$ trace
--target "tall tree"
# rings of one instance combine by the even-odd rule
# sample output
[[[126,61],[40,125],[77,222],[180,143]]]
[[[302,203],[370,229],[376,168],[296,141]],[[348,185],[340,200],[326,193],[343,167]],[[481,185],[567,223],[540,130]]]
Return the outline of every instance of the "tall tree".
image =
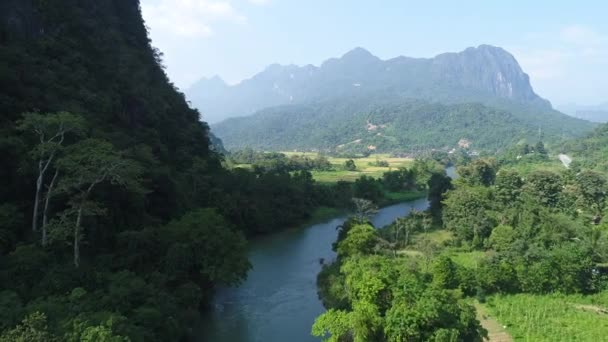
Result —
[[[45,114],[37,113],[25,113],[22,118],[18,123],[18,129],[22,131],[36,136],[37,142],[31,152],[32,156],[37,162],[37,169],[36,184],[32,216],[32,231],[38,231],[38,226],[40,198],[46,173],[52,168],[55,161],[62,148],[68,134],[80,135],[85,126],[83,117],[66,112]],[[52,191],[60,170],[56,169],[54,175],[48,189],[44,207],[43,234],[42,240],[44,245],[46,242],[46,222],[49,198],[52,196]]]
[[[524,189],[526,193],[531,195],[537,202],[548,207],[554,207],[558,204],[563,187],[563,183],[560,175],[549,171],[539,170],[528,175]]]
[[[442,202],[444,198],[445,193],[453,188],[451,178],[446,175],[442,173],[433,173],[428,182],[428,198],[430,206],[430,211],[433,218],[441,222]]]
[[[372,201],[366,199],[360,198],[353,198],[352,201],[355,211],[355,218],[358,223],[365,223],[369,221],[373,215],[377,214],[378,208]]]
[[[127,158],[124,153],[116,151],[110,143],[102,140],[94,139],[86,139],[70,147],[65,156],[58,161],[58,165],[65,175],[59,185],[60,190],[71,195],[70,207],[64,216],[64,223],[72,221],[70,217],[74,216],[72,225],[73,239],[73,262],[77,268],[80,263],[80,249],[82,220],[86,210],[91,213],[99,213],[100,209],[98,205],[90,200],[92,194],[96,187],[104,182],[129,188],[136,191],[143,191],[139,183],[142,171],[138,164]]]
[[[494,184],[498,168],[498,164],[494,158],[488,158],[486,159],[477,159],[466,166],[459,167],[458,172],[461,177],[460,179],[464,182],[471,185],[478,185],[489,186]]]
[[[578,188],[579,200],[581,205],[585,208],[591,211],[592,215],[594,215],[593,220],[594,224],[598,224],[602,221],[603,212],[606,208],[606,197],[608,193],[608,183],[606,179],[602,174],[592,171],[581,171],[576,177],[576,181]]]

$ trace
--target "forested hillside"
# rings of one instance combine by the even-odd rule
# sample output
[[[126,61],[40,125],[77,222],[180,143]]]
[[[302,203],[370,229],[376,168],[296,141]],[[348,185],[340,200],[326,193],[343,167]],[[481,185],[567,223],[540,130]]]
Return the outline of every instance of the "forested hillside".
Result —
[[[199,82],[188,91],[188,97],[213,124],[212,131],[221,138],[229,149],[249,147],[268,150],[344,150],[361,152],[367,149],[385,152],[411,152],[416,149],[454,148],[461,139],[472,141],[471,148],[495,151],[523,139],[535,141],[533,132],[544,131],[544,141],[554,141],[562,138],[580,136],[592,129],[593,124],[566,115],[552,109],[551,104],[536,94],[532,88],[529,78],[512,55],[500,48],[486,45],[456,53],[445,53],[429,59],[400,57],[384,61],[361,48],[357,48],[340,57],[327,60],[319,67],[309,65],[304,67],[273,65],[253,77],[230,87],[217,77]]]
[[[2,186],[0,190],[0,341],[125,341],[174,341],[186,336],[218,285],[236,284],[244,279],[250,266],[246,256],[246,236],[293,226],[310,216],[313,208],[331,201],[326,189],[322,194],[307,172],[228,171],[221,167],[222,157],[211,149],[208,128],[164,74],[160,52],[151,47],[137,0],[75,1],[8,0],[0,2],[0,157]]]
[[[595,129],[595,130],[585,137],[580,139],[576,139],[563,143],[562,151],[572,156],[574,160],[572,167],[577,169],[584,168],[594,169],[608,174],[608,124],[603,124]]]
[[[533,115],[525,111],[499,109],[476,103],[449,105],[419,101],[396,102],[385,97],[345,98],[315,104],[282,106],[263,110],[251,116],[229,119],[212,127],[213,131],[222,138],[228,150],[249,147],[265,150],[314,150],[344,152],[359,152],[371,150],[386,152],[411,152],[422,149],[439,148],[451,149],[457,147],[460,140],[467,140],[471,149],[495,151],[524,139],[531,141],[538,139],[538,132],[541,128],[546,141],[554,141],[564,136],[581,135],[593,125],[557,112],[537,112]]]

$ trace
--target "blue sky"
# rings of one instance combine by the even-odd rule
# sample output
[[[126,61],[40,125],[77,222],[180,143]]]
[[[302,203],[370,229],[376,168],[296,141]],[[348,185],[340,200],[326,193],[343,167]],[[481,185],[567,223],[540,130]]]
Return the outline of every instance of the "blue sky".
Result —
[[[200,78],[218,75],[230,83],[236,83],[257,73],[269,64],[318,64],[331,57],[337,57],[360,45],[384,60],[401,55],[415,57],[431,57],[442,52],[460,51],[470,46],[489,44],[503,47],[514,55],[528,74],[537,93],[558,105],[567,103],[592,104],[608,101],[608,1],[505,1],[487,1],[327,0],[141,0],[144,18],[150,29],[153,45],[164,51],[168,75],[179,88],[184,89]]]

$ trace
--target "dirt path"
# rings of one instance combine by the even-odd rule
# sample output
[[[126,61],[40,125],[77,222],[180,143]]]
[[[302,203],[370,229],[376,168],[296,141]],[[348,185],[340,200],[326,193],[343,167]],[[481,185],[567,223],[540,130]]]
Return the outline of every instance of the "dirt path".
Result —
[[[608,314],[608,310],[602,307],[597,306],[593,305],[587,305],[573,304],[577,309],[581,310],[595,313],[600,314]]]
[[[488,332],[488,337],[487,341],[492,342],[512,342],[513,338],[509,335],[502,325],[498,322],[492,317],[490,315],[487,310],[483,305],[479,303],[475,303],[475,307],[477,312],[477,317],[481,324]]]

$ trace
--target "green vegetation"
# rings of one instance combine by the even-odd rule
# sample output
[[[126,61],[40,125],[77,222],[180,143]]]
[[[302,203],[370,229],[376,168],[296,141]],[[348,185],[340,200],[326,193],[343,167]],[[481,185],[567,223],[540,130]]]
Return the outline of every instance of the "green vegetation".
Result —
[[[430,174],[444,174],[443,166],[436,161],[428,159],[412,159],[379,154],[353,158],[339,157],[330,157],[317,153],[306,153],[286,152],[282,153],[268,152],[257,152],[250,149],[230,153],[226,160],[226,165],[234,169],[251,170],[255,173],[270,174],[281,172],[285,173],[308,172],[319,185],[316,192],[321,205],[345,209],[349,206],[350,198],[354,197],[368,199],[378,204],[383,205],[416,199],[426,196],[427,184]],[[377,162],[381,158],[389,166],[368,166]],[[331,194],[324,198],[322,194]]]
[[[591,169],[605,173],[608,173],[608,143],[608,123],[600,126],[593,132],[583,139],[579,139],[566,142],[561,148],[563,152],[567,152],[572,156],[574,161],[571,167],[574,171],[581,169]]]
[[[374,258],[390,260],[431,283],[425,286],[457,291],[459,295],[479,300],[478,308],[483,309],[478,317],[484,327],[497,337],[507,334],[499,326],[504,325],[515,340],[536,341],[574,340],[595,341],[605,334],[601,316],[607,313],[608,276],[605,266],[608,260],[608,225],[605,220],[607,210],[608,180],[604,173],[579,168],[576,173],[562,166],[551,171],[543,168],[532,170],[524,176],[517,171],[521,165],[545,165],[549,157],[541,144],[535,144],[535,151],[543,151],[530,159],[503,157],[500,163],[492,158],[475,159],[458,168],[459,179],[444,184],[441,174],[433,173],[428,181],[431,210],[423,213],[415,212],[370,236],[356,230],[357,239],[348,240],[349,233],[340,232],[336,246],[339,257],[335,263],[324,268],[318,277],[319,294],[330,311],[316,322],[314,332],[322,331],[336,336],[344,332],[334,325],[344,328],[350,314],[357,316],[352,296],[354,283],[348,281],[349,269],[344,269],[346,256],[374,254]],[[392,340],[387,313],[375,321],[384,333],[368,339],[375,341]],[[367,265],[360,272],[377,275],[378,267]],[[360,216],[343,226],[343,230],[366,220]],[[388,288],[403,281],[399,278],[385,282]]]
[[[65,1],[24,3],[10,0],[0,15],[0,173],[4,182],[0,192],[0,302],[3,308],[0,321],[0,341],[163,341],[187,338],[218,286],[238,285],[246,276],[250,266],[247,258],[246,237],[296,226],[348,206],[354,194],[377,197],[381,184],[376,180],[353,185],[318,185],[308,170],[328,168],[330,164],[322,158],[297,160],[297,169],[261,168],[223,168],[220,146],[210,147],[210,140],[219,143],[168,80],[162,68],[162,54],[151,47],[137,1],[110,1],[96,3]]]
[[[364,136],[349,140],[337,141],[368,129],[380,128],[385,122],[377,122],[374,117],[393,111],[404,103],[415,99],[429,103],[462,104],[480,103],[490,107],[502,109],[525,124],[507,132],[519,134],[531,127],[536,131],[539,125],[553,138],[561,135],[561,131],[576,134],[592,128],[590,124],[552,110],[550,103],[535,93],[525,72],[510,53],[501,48],[488,45],[468,48],[458,53],[444,53],[432,58],[409,58],[401,56],[384,61],[362,48],[356,48],[340,57],[327,60],[320,66],[271,65],[257,75],[236,85],[228,85],[218,77],[203,79],[188,90],[188,98],[214,123],[230,117],[241,117],[258,112],[258,120],[235,119],[213,127],[223,130],[235,125],[256,130],[257,142],[268,145],[289,143],[290,135],[279,132],[286,126],[292,133],[299,126],[297,140],[317,145],[331,141],[338,145],[348,143]],[[403,135],[421,138],[425,144],[436,143],[428,138],[440,131],[451,136],[450,128],[461,129],[460,125],[449,120],[437,121],[432,110],[415,117],[447,125],[425,126],[432,131],[402,131]],[[494,126],[483,123],[478,126],[496,132],[496,126],[506,125],[500,117],[489,114]],[[239,136],[231,134],[227,144],[234,148],[239,142]],[[338,116],[332,128],[324,126],[329,116]],[[348,122],[354,115],[359,122],[354,132]],[[369,123],[361,119],[360,113],[369,114]],[[400,150],[411,149],[411,145],[403,145]],[[398,131],[391,138],[401,139]],[[467,136],[459,136],[451,145]],[[419,121],[413,120],[409,124],[420,125]],[[493,144],[486,136],[483,141]],[[306,135],[312,135],[309,139],[301,139]],[[504,139],[499,133],[494,138]],[[480,130],[476,134],[486,134]],[[482,144],[473,146],[480,148]]]
[[[497,148],[531,134],[532,124],[515,115],[479,105],[438,105],[419,102],[351,111],[355,120],[342,120],[348,104],[323,128],[292,135],[293,142],[307,148],[308,140],[320,142],[323,149],[343,145],[340,158],[247,152],[224,159],[219,143],[163,73],[162,53],[151,47],[137,1],[78,2],[65,0],[28,2],[9,0],[0,15],[0,176],[4,182],[0,190],[0,341],[161,341],[186,339],[219,286],[236,286],[244,280],[251,266],[247,258],[247,237],[272,232],[329,216],[350,206],[354,196],[355,218],[340,228],[336,247],[338,262],[326,267],[319,281],[324,301],[331,309],[316,321],[313,333],[336,340],[479,340],[485,335],[465,297],[509,293],[600,293],[607,287],[602,265],[606,263],[607,230],[605,221],[607,185],[600,156],[591,151],[589,160],[568,172],[532,171],[525,178],[515,172],[496,172],[501,164],[489,159],[476,160],[461,168],[461,178],[453,183],[444,175],[445,154],[413,160],[368,155],[370,150],[388,150],[430,142],[443,147],[475,134],[480,147]],[[428,192],[432,210],[399,220],[381,233],[366,222],[377,204],[400,200]],[[328,182],[320,175],[334,172],[358,175],[349,182]],[[302,114],[294,125],[325,122]],[[603,140],[601,129],[590,138],[594,149]],[[284,144],[276,136],[255,146]],[[534,153],[544,158],[544,147],[536,143]],[[321,111],[334,112],[334,105],[319,104]],[[548,134],[562,128],[557,124],[547,128]],[[346,144],[341,136],[362,142]],[[379,121],[367,126],[369,114]]]
[[[593,128],[592,124],[555,112],[536,111],[532,114],[525,111],[499,109],[476,103],[454,104],[442,104],[411,100],[379,101],[373,99],[355,98],[333,100],[307,105],[290,105],[266,109],[251,116],[229,119],[213,126],[213,130],[229,149],[242,149],[248,147],[260,150],[277,151],[293,150],[318,151],[353,154],[362,154],[372,152],[404,152],[413,153],[433,148],[447,150],[463,145],[475,150],[496,151],[514,145],[522,140],[534,142],[538,136],[538,125],[542,122],[546,141],[552,142],[561,139],[563,131],[576,136],[582,136]]]
[[[388,154],[370,154],[366,156],[339,157],[311,152],[255,152],[251,148],[230,153],[227,158],[227,166],[234,168],[258,169],[267,170],[280,169],[289,171],[302,170],[310,171],[316,181],[320,183],[335,183],[339,181],[353,182],[363,175],[379,178],[389,171],[412,166],[414,159],[403,157],[393,157]],[[383,162],[378,166],[379,159]]]
[[[568,296],[556,294],[542,296],[526,294],[516,295],[499,295],[488,298],[486,306],[490,314],[507,327],[507,331],[511,334],[516,341],[602,341],[608,332],[605,322],[608,311],[605,306],[590,303],[595,296],[584,297],[573,295]]]
[[[335,247],[338,257],[337,261],[325,267],[319,276],[320,293],[329,310],[317,318],[312,328],[312,334],[328,341],[401,341],[405,340],[466,341],[481,341],[486,332],[476,319],[474,308],[463,300],[459,292],[451,290],[445,280],[451,279],[450,270],[444,268],[440,261],[434,264],[431,279],[415,268],[406,259],[377,254],[377,246],[382,241],[377,230],[359,217],[349,221],[342,226]]]

